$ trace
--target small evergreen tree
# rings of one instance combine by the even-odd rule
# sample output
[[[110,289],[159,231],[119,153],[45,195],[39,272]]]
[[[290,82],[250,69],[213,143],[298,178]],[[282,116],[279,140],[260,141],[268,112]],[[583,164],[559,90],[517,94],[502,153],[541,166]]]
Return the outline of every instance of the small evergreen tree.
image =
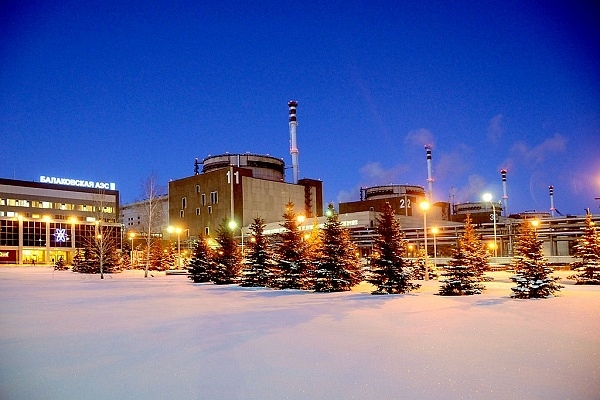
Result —
[[[377,220],[378,225],[377,230],[378,235],[374,244],[374,249],[377,256],[373,258],[371,270],[367,281],[378,288],[372,294],[400,294],[407,293],[420,287],[421,286],[410,282],[412,272],[409,262],[404,258],[406,255],[406,241],[399,222],[395,217],[394,211],[389,202],[386,201],[383,212]]]
[[[417,251],[417,255],[416,262],[411,264],[412,270],[412,274],[411,279],[416,280],[425,280],[426,270],[429,279],[438,279],[438,273],[437,268],[433,265],[432,260],[428,257],[426,257],[425,250],[422,246]]]
[[[220,247],[214,257],[215,265],[215,270],[210,279],[216,284],[227,284],[236,283],[239,277],[242,267],[242,257],[233,233],[229,228],[226,219],[223,219],[218,229],[216,240]]]
[[[351,241],[348,229],[343,228],[333,207],[330,203],[326,212],[327,220],[321,233],[322,243],[321,255],[317,263],[315,271],[315,291],[320,292],[325,292],[348,291],[353,286],[362,281],[362,272],[356,246]]]
[[[55,263],[54,269],[57,270],[68,270],[68,267],[65,262],[62,256],[58,258],[58,259]]]
[[[241,286],[252,287],[268,287],[273,284],[274,276],[274,261],[270,251],[267,237],[264,234],[265,222],[261,217],[255,217],[250,227],[250,232],[251,238],[248,245],[249,250],[242,276],[242,281]]]
[[[291,202],[286,203],[286,212],[283,214],[284,222],[281,226],[285,229],[279,236],[279,243],[276,249],[275,259],[277,263],[277,268],[276,287],[283,289],[298,289],[302,288],[303,280],[308,272],[308,261],[303,240],[302,235],[298,228],[297,215],[293,209],[295,205]]]
[[[211,282],[210,276],[215,269],[215,264],[213,260],[214,255],[212,250],[208,245],[204,237],[200,235],[195,247],[190,264],[188,269],[189,273],[188,278],[195,283]]]
[[[550,276],[553,270],[547,266],[547,261],[542,252],[543,241],[538,238],[537,230],[526,220],[520,227],[520,231],[515,248],[515,254],[512,259],[511,264],[516,273],[510,279],[518,285],[511,288],[512,292],[511,297],[516,298],[543,298],[548,297],[559,291],[563,286],[556,283],[560,278]]]
[[[490,269],[489,264],[489,258],[490,256],[482,239],[476,232],[469,214],[468,214],[465,221],[464,232],[460,240],[460,246],[465,258],[465,263],[473,268],[479,281],[488,281],[492,279],[484,276],[484,273]]]
[[[315,217],[310,233],[305,233],[303,237],[304,239],[307,264],[307,268],[302,280],[302,289],[307,290],[314,290],[315,286],[315,272],[318,261],[322,255],[322,240],[318,221]]]
[[[453,256],[441,274],[443,278],[439,281],[442,283],[439,290],[439,295],[452,296],[481,294],[484,286],[480,284],[480,280],[476,270],[469,263],[470,261],[466,254],[459,245],[453,252]]]
[[[489,257],[484,245],[481,240],[476,234],[469,215],[468,214],[465,223],[465,230],[459,239],[457,247],[453,251],[453,255],[441,276],[445,277],[441,281],[442,284],[439,291],[439,295],[467,295],[480,294],[486,287],[477,283],[483,280],[483,272],[489,269],[488,261]]]
[[[588,213],[586,219],[582,237],[578,239],[578,243],[574,248],[575,251],[574,256],[582,259],[572,263],[570,267],[578,273],[567,278],[570,279],[575,279],[577,284],[600,284],[600,233],[592,220],[592,214]]]
[[[176,267],[178,258],[175,246],[173,243],[169,243],[163,251],[163,257],[164,269],[172,269]]]
[[[146,258],[149,260],[148,269],[156,271],[165,271],[168,267],[166,260],[167,253],[163,246],[162,241],[155,241],[151,243],[149,258]]]
[[[128,252],[126,252],[122,254],[121,261],[121,268],[125,270],[127,270],[132,269],[131,260]]]

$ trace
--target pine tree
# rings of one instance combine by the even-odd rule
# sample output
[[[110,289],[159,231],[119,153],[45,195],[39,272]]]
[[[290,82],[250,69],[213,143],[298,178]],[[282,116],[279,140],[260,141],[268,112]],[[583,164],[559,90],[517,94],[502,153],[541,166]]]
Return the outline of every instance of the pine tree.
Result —
[[[325,292],[348,291],[355,285],[362,281],[362,272],[359,260],[357,254],[357,249],[350,239],[349,231],[342,226],[333,208],[333,204],[329,204],[328,209],[326,212],[327,220],[321,233],[322,243],[322,248],[321,255],[317,263],[315,271],[315,291],[320,292]]]
[[[467,215],[464,228],[464,232],[460,240],[460,244],[466,260],[466,264],[472,267],[474,270],[478,280],[481,281],[492,280],[484,276],[484,273],[490,269],[489,264],[489,260],[490,256],[480,235],[477,234],[471,220],[470,215]]]
[[[248,254],[242,274],[242,281],[241,286],[252,287],[268,287],[273,284],[274,276],[274,261],[269,248],[268,238],[264,235],[265,222],[261,217],[255,217],[250,227],[250,233],[251,237],[248,246]]]
[[[291,201],[286,204],[286,212],[283,214],[284,222],[281,226],[285,229],[279,236],[279,243],[276,249],[276,253],[275,257],[277,264],[277,269],[276,286],[281,289],[301,289],[303,285],[303,281],[307,275],[309,262],[306,253],[302,235],[298,227],[297,214],[293,211],[294,205]]]
[[[166,261],[166,251],[163,247],[162,241],[156,241],[152,243],[150,249],[148,270],[163,271],[169,268]]]
[[[173,243],[169,243],[164,251],[163,257],[163,261],[165,270],[168,269],[172,269],[176,267],[177,261],[177,253],[175,247]]]
[[[510,279],[518,285],[511,288],[512,292],[511,297],[516,298],[543,298],[548,297],[559,291],[563,286],[556,283],[560,278],[550,276],[554,269],[547,267],[547,261],[542,252],[543,241],[538,238],[537,231],[530,222],[525,221],[520,227],[520,231],[515,248],[515,254],[512,259],[511,264],[516,273]]]
[[[577,244],[574,248],[574,256],[580,258],[582,261],[577,261],[571,264],[571,268],[579,273],[568,277],[568,279],[575,279],[577,284],[600,284],[600,233],[592,220],[592,215],[588,212],[583,231],[583,236],[579,239]]]
[[[441,275],[444,279],[440,279],[441,284],[439,291],[439,295],[452,296],[481,294],[484,287],[480,282],[477,272],[473,266],[469,264],[470,260],[469,261],[466,252],[459,246],[453,250],[453,257],[448,263]]]
[[[476,234],[469,215],[468,214],[465,223],[465,230],[459,239],[457,247],[453,251],[453,255],[451,259],[442,274],[443,279],[439,280],[442,284],[439,291],[439,295],[467,295],[480,294],[486,288],[477,282],[483,281],[483,272],[490,268],[488,262],[489,256],[486,251],[485,246]]]
[[[390,203],[386,202],[384,208],[383,212],[377,220],[377,231],[378,235],[374,244],[374,249],[377,256],[373,258],[371,271],[367,281],[378,288],[372,294],[400,294],[407,293],[420,287],[421,286],[410,282],[412,273],[412,269],[409,262],[405,259],[407,244],[399,222],[395,217],[395,213]]]
[[[196,243],[193,255],[188,269],[189,273],[188,278],[195,283],[211,282],[210,277],[211,273],[215,268],[215,264],[213,260],[213,254],[212,250],[208,245],[204,237],[200,235]]]
[[[211,280],[216,284],[227,284],[236,283],[239,277],[242,267],[242,257],[233,233],[229,228],[226,220],[224,219],[218,228],[216,241],[220,246],[214,258],[215,264],[215,273],[211,276]]]
[[[55,263],[54,270],[68,270],[68,267],[65,262],[62,256],[58,258],[58,259]]]
[[[310,233],[305,233],[303,237],[304,239],[307,263],[307,269],[302,281],[302,289],[307,290],[315,290],[315,272],[318,261],[322,255],[322,239],[318,221],[315,217]]]
[[[417,256],[416,261],[413,266],[411,262],[412,274],[411,279],[416,280],[425,280],[426,273],[425,275],[426,270],[429,279],[438,279],[438,273],[437,269],[433,264],[430,258],[426,256],[424,247],[420,247],[417,251]]]

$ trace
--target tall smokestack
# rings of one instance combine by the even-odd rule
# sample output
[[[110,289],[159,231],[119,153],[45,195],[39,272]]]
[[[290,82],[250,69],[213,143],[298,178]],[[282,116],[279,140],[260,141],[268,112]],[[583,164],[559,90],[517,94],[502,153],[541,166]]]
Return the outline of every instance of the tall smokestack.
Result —
[[[507,169],[503,169],[499,172],[501,172],[502,180],[503,194],[502,198],[503,206],[504,217],[507,217],[508,213],[507,200],[508,202],[507,187],[507,179],[506,181]]]
[[[290,143],[290,154],[292,158],[292,163],[293,183],[296,184],[298,183],[299,175],[298,156],[298,152],[296,136],[297,121],[296,118],[296,109],[298,105],[298,102],[293,100],[288,102],[289,112],[289,121]]]
[[[554,192],[552,184],[551,186],[547,187],[549,188],[550,202],[550,211],[551,217],[554,217],[555,215],[555,209],[556,211],[554,204]]]
[[[428,177],[427,179],[429,192],[428,193],[428,198],[429,202],[433,202],[433,188],[432,167],[432,155],[431,150],[432,146],[430,145],[425,145],[426,152],[427,156],[427,165]]]

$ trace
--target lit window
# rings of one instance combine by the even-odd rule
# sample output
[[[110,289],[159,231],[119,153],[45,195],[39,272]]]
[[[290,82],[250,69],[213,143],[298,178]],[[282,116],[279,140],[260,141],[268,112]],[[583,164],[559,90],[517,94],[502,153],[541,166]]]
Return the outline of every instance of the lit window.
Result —
[[[211,203],[213,204],[217,204],[218,202],[218,193],[215,191],[214,191],[210,193],[211,197]]]

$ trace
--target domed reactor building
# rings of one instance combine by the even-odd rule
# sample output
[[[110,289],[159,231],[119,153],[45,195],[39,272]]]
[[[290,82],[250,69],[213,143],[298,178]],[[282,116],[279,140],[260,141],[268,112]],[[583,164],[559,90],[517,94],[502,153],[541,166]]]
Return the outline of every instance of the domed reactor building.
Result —
[[[298,150],[296,144],[296,101],[289,101],[290,152],[292,159],[293,182],[285,182],[285,164],[283,160],[272,156],[247,153],[243,154],[224,154],[206,157],[201,162],[196,159],[194,166],[194,175],[169,182],[169,224],[181,227],[187,239],[201,234],[207,237],[214,237],[222,221],[234,221],[239,228],[246,230],[255,217],[261,217],[267,222],[282,220],[286,204],[290,201],[294,203],[294,211],[308,218],[323,216],[323,181],[308,178],[298,179]]]

